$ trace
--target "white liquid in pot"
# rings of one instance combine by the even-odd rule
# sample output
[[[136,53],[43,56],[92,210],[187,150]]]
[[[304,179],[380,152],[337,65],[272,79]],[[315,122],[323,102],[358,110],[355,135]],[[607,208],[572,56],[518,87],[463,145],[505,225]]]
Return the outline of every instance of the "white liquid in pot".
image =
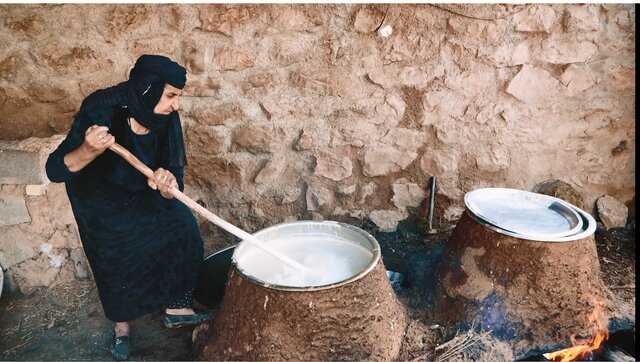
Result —
[[[247,245],[243,248],[242,252],[235,256],[239,266],[244,273],[252,276],[268,284],[296,287],[306,287],[326,285],[349,279],[364,270],[371,261],[373,254],[370,250],[360,245],[333,235],[311,235],[290,236],[268,241],[268,246],[279,251],[298,262],[312,269],[310,273],[300,272],[286,265],[271,255],[255,247]]]

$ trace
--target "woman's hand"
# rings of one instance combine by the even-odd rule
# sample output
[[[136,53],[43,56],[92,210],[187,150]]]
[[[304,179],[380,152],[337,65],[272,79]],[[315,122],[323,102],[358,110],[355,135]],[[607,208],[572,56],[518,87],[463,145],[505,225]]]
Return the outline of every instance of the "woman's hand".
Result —
[[[84,142],[81,147],[95,158],[102,153],[115,142],[115,137],[109,133],[109,127],[93,125],[89,127],[85,133],[85,137]]]
[[[154,173],[152,178],[148,178],[148,184],[153,190],[159,189],[162,196],[168,199],[172,199],[173,195],[169,191],[172,187],[178,189],[178,184],[173,174],[167,170],[162,168],[158,168]]]
[[[82,169],[96,158],[115,142],[115,137],[108,133],[109,127],[93,125],[85,132],[84,141],[81,146],[65,155],[63,160],[70,172],[77,172]]]

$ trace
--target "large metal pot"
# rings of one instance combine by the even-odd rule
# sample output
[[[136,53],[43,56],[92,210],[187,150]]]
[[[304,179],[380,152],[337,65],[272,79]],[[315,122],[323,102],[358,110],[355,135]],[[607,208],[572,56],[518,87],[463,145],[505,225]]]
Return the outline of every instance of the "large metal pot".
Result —
[[[364,247],[372,253],[371,259],[363,270],[344,280],[326,285],[310,287],[294,287],[271,284],[248,273],[238,264],[238,257],[247,252],[247,249],[253,247],[249,244],[240,244],[236,250],[236,245],[227,247],[212,254],[204,259],[194,296],[197,301],[208,307],[213,308],[217,307],[222,300],[228,279],[229,270],[232,266],[245,278],[260,285],[276,289],[294,291],[319,290],[337,287],[359,279],[371,271],[380,259],[380,246],[375,238],[363,230],[351,225],[330,221],[315,222],[311,221],[304,221],[276,225],[253,234],[265,243],[283,236],[317,234],[338,235],[345,240],[352,242]]]
[[[290,291],[299,291],[320,290],[338,287],[362,278],[370,272],[381,259],[380,247],[376,239],[365,231],[352,225],[333,221],[300,221],[280,224],[259,231],[252,234],[268,245],[272,241],[284,238],[298,237],[304,243],[306,237],[315,236],[337,238],[343,241],[356,244],[364,248],[370,252],[370,258],[364,267],[346,279],[323,285],[301,287],[297,286],[279,285],[252,275],[250,267],[242,264],[242,258],[254,247],[247,243],[240,243],[236,248],[232,260],[232,266],[239,272],[241,276],[255,283],[269,288]]]
[[[210,308],[214,308],[218,306],[222,300],[227,282],[229,270],[231,266],[231,261],[235,245],[224,248],[214,253],[205,258],[201,267],[198,279],[198,283],[194,293],[194,298],[202,304]]]

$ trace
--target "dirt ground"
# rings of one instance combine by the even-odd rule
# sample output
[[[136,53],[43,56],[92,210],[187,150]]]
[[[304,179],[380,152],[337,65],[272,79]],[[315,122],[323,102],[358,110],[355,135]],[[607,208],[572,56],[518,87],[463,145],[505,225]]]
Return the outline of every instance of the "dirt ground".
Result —
[[[85,280],[37,292],[28,297],[21,296],[3,297],[0,301],[0,360],[110,360],[109,343],[113,326],[105,319],[93,281]],[[402,273],[405,278],[398,295],[409,311],[410,322],[401,347],[400,359],[405,360],[501,360],[514,358],[490,336],[462,331],[456,336],[445,326],[439,324],[433,313],[434,301],[435,271],[445,244],[451,235],[450,231],[434,235],[425,235],[423,231],[415,226],[401,224],[396,233],[372,233],[381,245],[386,269]],[[618,303],[618,307],[632,318],[612,329],[635,329],[635,231],[616,229],[595,234],[603,281]],[[174,330],[165,329],[162,325],[162,313],[159,311],[132,322],[132,360],[194,360],[192,348],[192,327]],[[364,230],[374,230],[370,225],[361,225]],[[208,252],[216,251],[216,247],[208,247]],[[217,249],[222,249],[223,240]]]

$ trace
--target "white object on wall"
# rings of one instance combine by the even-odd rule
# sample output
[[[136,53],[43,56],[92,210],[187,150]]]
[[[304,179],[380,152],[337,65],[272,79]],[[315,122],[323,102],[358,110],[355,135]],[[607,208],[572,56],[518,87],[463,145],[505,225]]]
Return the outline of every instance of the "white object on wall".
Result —
[[[387,37],[392,34],[393,30],[391,26],[389,25],[387,25],[378,30],[380,36],[385,37]]]

